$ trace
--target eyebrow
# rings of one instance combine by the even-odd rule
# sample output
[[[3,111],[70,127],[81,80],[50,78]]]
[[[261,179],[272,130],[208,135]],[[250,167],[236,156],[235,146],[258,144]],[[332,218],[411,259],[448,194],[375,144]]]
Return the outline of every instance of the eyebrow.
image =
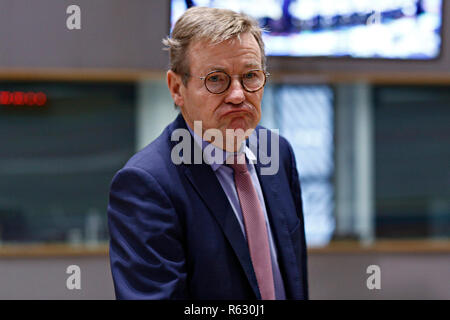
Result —
[[[225,73],[225,68],[216,66],[210,66],[212,67],[208,67],[206,72],[217,71],[224,71]]]
[[[208,67],[206,72],[217,71],[221,71],[226,72],[225,68],[217,66],[212,66]],[[261,65],[257,63],[255,63],[251,62],[253,63],[248,63],[244,65],[244,68],[251,68],[258,69],[262,69]]]
[[[262,68],[259,63],[248,63],[244,66],[247,68],[252,68],[250,67],[255,68]]]

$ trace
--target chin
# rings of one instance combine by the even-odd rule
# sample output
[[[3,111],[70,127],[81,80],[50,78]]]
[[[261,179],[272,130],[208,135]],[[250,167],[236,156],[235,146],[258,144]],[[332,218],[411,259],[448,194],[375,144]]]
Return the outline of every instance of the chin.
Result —
[[[247,129],[252,129],[256,128],[254,127],[249,119],[243,117],[239,117],[239,118],[232,119],[229,123],[227,127],[227,129],[237,130],[240,129],[244,131],[249,130]]]

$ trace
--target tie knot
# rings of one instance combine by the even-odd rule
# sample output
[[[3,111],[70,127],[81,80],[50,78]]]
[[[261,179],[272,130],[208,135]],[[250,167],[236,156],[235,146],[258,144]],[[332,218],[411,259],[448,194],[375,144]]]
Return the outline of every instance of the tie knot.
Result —
[[[246,163],[245,154],[237,154],[239,155],[235,155],[232,159],[229,159],[234,163],[227,163],[234,171],[236,173],[244,173],[248,171]]]

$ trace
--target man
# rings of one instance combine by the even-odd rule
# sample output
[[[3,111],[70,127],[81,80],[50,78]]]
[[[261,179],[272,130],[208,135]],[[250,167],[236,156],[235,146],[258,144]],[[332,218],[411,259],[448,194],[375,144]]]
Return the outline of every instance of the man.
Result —
[[[263,128],[257,126],[261,116],[261,102],[266,79],[264,47],[260,29],[255,21],[247,16],[227,10],[203,8],[190,8],[177,22],[170,37],[164,41],[170,51],[171,69],[167,73],[167,83],[175,104],[180,110],[180,114],[155,141],[139,152],[116,174],[112,182],[108,210],[110,237],[110,260],[116,295],[120,299],[307,299],[306,249],[300,188],[293,150],[285,139],[273,134],[278,139],[261,139],[258,134]],[[256,156],[271,154],[272,159],[278,160],[276,171],[263,174],[268,165]],[[180,150],[177,141],[184,131],[188,148]],[[199,162],[195,158],[199,151],[202,155]]]

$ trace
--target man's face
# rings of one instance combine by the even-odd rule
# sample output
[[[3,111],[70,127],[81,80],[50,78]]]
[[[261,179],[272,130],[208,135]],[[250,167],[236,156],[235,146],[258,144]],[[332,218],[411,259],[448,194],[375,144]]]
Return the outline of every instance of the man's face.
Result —
[[[226,41],[216,45],[203,42],[193,43],[188,50],[188,57],[190,64],[190,76],[186,87],[181,85],[179,89],[179,100],[175,101],[180,108],[183,116],[189,126],[194,130],[194,121],[202,121],[203,131],[210,129],[219,129],[225,138],[226,129],[241,129],[245,131],[249,129],[254,129],[261,119],[261,102],[264,89],[251,93],[244,90],[238,77],[233,75],[241,75],[252,69],[262,69],[260,49],[256,40],[249,32],[240,35],[241,40],[237,39]],[[204,80],[198,79],[215,70],[222,70],[232,77],[230,87],[224,92],[220,94],[209,93],[204,84]]]

